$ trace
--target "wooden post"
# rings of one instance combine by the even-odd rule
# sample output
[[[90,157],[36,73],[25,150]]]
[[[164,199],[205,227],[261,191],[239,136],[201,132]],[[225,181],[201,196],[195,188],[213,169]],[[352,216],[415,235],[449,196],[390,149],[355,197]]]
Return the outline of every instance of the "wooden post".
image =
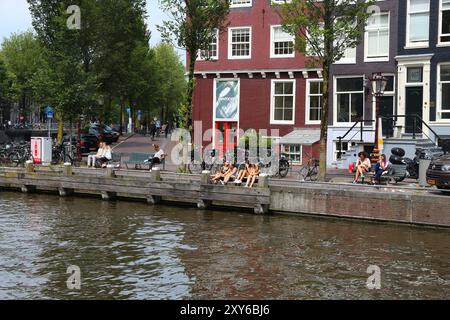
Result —
[[[106,177],[110,178],[114,178],[116,177],[114,167],[113,165],[107,165],[106,170]]]
[[[117,195],[115,192],[102,191],[101,193],[102,199],[102,200],[106,201],[115,200],[115,199]]]
[[[64,163],[63,170],[63,175],[66,176],[72,176],[73,174],[73,167],[71,163]]]
[[[154,167],[156,168],[153,168],[151,173],[151,177],[153,181],[161,181],[161,171],[159,167]]]
[[[26,173],[33,173],[34,171],[34,165],[33,161],[29,160],[27,161],[26,161],[25,165],[25,169]]]
[[[268,178],[267,174],[263,174],[265,173],[259,175],[258,180],[257,187],[260,188],[268,188]]]
[[[201,183],[204,184],[209,184],[210,182],[210,171],[206,170],[204,171],[202,171],[201,178]]]

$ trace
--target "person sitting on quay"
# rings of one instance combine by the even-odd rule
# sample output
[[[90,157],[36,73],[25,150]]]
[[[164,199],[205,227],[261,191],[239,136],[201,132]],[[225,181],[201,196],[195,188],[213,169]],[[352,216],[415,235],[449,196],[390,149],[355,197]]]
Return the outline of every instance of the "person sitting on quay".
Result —
[[[221,183],[224,185],[228,184],[228,183],[232,178],[236,178],[236,174],[238,173],[238,169],[232,164],[230,164],[228,172],[224,175],[223,180],[221,180]]]
[[[244,179],[248,177],[249,171],[249,167],[250,163],[249,160],[246,160],[243,168],[240,170],[236,179],[234,182],[237,186],[238,185],[242,184],[243,180]]]
[[[101,157],[96,161],[97,165],[97,167],[105,168],[108,162],[112,160],[112,149],[110,145],[106,143],[104,143],[103,150]]]
[[[94,167],[97,161],[97,160],[101,158],[103,153],[104,142],[100,141],[99,144],[99,148],[96,154],[92,154],[88,155],[87,162],[87,166],[90,167]]]
[[[160,147],[158,144],[153,144],[153,146],[156,152],[151,159],[148,159],[149,164],[150,162],[150,166],[149,170],[152,171],[154,165],[161,164],[165,157],[166,156],[164,152]]]
[[[379,185],[381,183],[381,179],[382,175],[388,172],[390,163],[389,162],[387,159],[385,154],[382,154],[379,159],[375,167],[375,183],[376,181]]]
[[[211,177],[211,181],[215,184],[219,183],[218,182],[223,180],[226,175],[230,172],[231,168],[230,163],[227,161],[226,161],[220,170],[220,171],[215,174]]]
[[[371,163],[368,154],[365,152],[360,152],[358,155],[358,159],[356,163],[356,174],[355,179],[353,182],[354,184],[358,183],[359,177],[364,177],[365,173],[369,172],[369,171],[371,167]]]
[[[249,166],[248,173],[247,183],[245,187],[248,188],[252,188],[256,180],[259,176],[260,172],[260,169],[258,165],[254,164],[250,164]]]

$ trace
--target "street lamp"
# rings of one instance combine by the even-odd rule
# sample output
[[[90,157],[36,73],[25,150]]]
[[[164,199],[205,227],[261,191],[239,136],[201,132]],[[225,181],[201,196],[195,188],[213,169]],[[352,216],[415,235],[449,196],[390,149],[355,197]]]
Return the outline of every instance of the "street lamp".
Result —
[[[376,148],[379,152],[379,139],[378,139],[380,134],[379,129],[380,108],[381,102],[381,98],[384,94],[388,82],[388,78],[384,77],[381,73],[375,73],[369,80],[371,81],[372,85],[372,93],[375,97],[376,101],[375,127],[375,150]]]

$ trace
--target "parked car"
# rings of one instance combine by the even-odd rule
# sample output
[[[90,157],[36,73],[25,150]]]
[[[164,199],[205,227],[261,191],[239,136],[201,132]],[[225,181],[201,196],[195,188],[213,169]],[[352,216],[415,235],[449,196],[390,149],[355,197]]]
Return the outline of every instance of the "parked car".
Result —
[[[80,139],[78,141],[78,137],[76,134],[72,135],[72,143],[75,144],[79,144],[80,148],[80,152],[83,156],[92,152],[96,152],[98,150],[99,140],[95,135],[89,134],[81,134]],[[63,143],[66,143],[70,141],[70,137],[71,136],[67,135],[63,137]]]
[[[96,124],[98,125],[93,125],[93,127],[102,129],[103,131],[112,135],[113,137],[113,142],[117,142],[118,141],[120,136],[119,132],[110,127],[111,126],[105,125],[100,125]]]
[[[450,155],[444,155],[432,161],[427,171],[427,180],[429,184],[436,187],[441,190],[446,190],[450,191]]]
[[[91,134],[96,136],[98,140],[103,141],[107,143],[111,143],[116,142],[118,139],[115,141],[115,138],[111,132],[109,132],[103,128],[99,125],[92,125],[89,129],[89,134]]]

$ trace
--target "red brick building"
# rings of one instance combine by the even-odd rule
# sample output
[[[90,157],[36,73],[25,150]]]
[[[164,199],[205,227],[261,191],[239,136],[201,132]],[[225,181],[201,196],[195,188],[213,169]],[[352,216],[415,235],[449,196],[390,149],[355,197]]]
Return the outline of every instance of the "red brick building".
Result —
[[[293,37],[283,32],[280,19],[273,4],[277,0],[232,0],[227,30],[216,37],[215,41],[211,43],[209,52],[200,54],[196,66],[196,87],[194,97],[193,120],[202,122],[202,134],[208,129],[214,128],[224,133],[224,138],[216,133],[211,140],[202,141],[204,146],[212,144],[216,149],[220,149],[224,143],[233,144],[237,139],[225,134],[225,131],[256,129],[268,129],[268,135],[277,140],[282,146],[282,151],[288,153],[293,161],[299,163],[309,154],[318,157],[318,149],[321,102],[321,74],[320,69],[306,68],[305,57],[294,50]],[[269,131],[279,129],[279,134],[275,136]],[[209,55],[210,60],[202,60],[202,55]]]

